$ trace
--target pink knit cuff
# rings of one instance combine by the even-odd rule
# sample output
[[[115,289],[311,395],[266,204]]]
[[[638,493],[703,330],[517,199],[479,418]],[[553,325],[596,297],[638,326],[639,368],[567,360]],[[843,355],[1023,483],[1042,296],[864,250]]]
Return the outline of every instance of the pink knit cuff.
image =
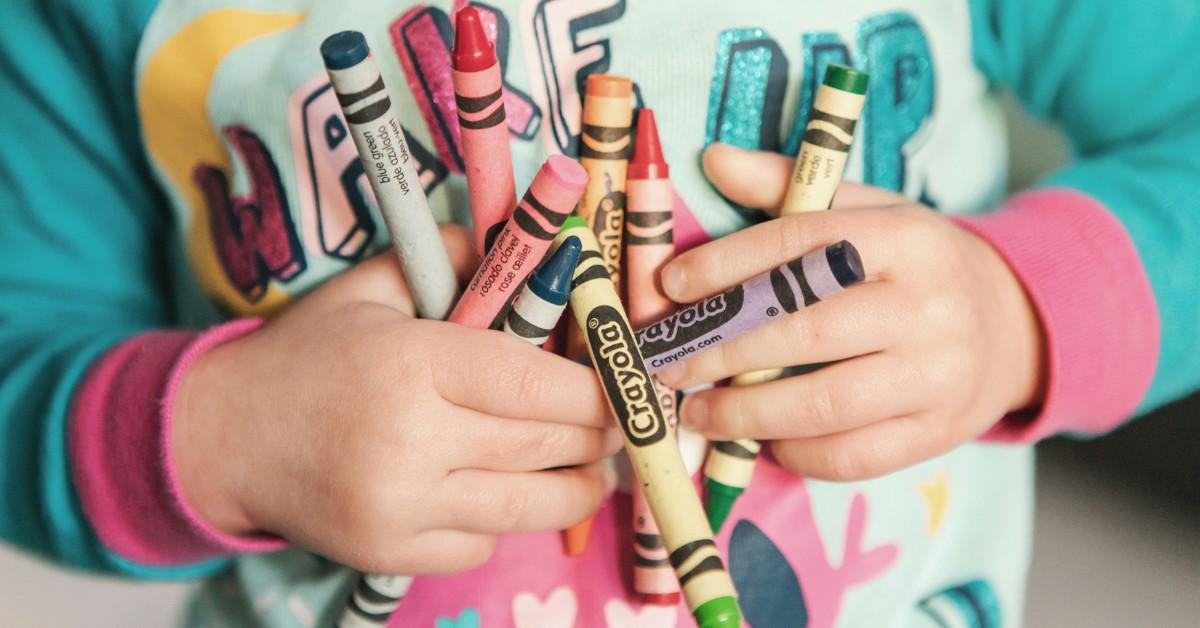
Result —
[[[1046,331],[1046,393],[1041,407],[1035,411],[1007,416],[983,436],[988,440],[1008,442],[1032,442],[1063,432],[1097,434],[1112,430],[1131,415],[1149,387],[1157,364],[1160,328],[1156,302],[1133,241],[1118,220],[1097,201],[1077,191],[1065,189],[1042,189],[1019,194],[993,213],[955,219],[957,223],[988,241],[1005,259],[1025,287]]]
[[[70,418],[68,440],[74,480],[81,504],[101,543],[109,550],[130,561],[153,566],[173,566],[229,554],[277,550],[286,544],[275,537],[236,537],[220,533],[201,519],[185,501],[176,477],[170,447],[171,413],[176,389],[189,366],[207,350],[257,329],[262,323],[257,319],[243,319],[215,327],[205,332],[155,331],[136,336],[112,348],[93,365],[75,396]]]

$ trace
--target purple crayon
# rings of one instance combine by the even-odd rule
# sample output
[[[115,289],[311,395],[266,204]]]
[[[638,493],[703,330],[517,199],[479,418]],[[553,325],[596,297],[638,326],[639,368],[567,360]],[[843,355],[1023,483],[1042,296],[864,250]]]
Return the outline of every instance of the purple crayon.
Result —
[[[638,330],[635,335],[650,374],[748,332],[781,316],[830,297],[865,278],[860,256],[854,246],[846,241],[841,241],[755,277],[733,288],[681,309],[674,314]]]

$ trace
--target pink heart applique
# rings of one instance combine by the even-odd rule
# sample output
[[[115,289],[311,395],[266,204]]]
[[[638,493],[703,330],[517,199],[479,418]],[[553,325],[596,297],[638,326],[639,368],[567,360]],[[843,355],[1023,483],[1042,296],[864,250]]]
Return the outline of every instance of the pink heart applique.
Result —
[[[577,602],[573,590],[566,586],[560,586],[552,591],[543,602],[530,592],[522,592],[513,599],[513,617],[516,628],[573,628],[577,612]]]
[[[607,628],[659,628],[675,626],[677,622],[678,605],[666,606],[645,605],[636,613],[623,599],[611,599],[605,604],[604,611]]]

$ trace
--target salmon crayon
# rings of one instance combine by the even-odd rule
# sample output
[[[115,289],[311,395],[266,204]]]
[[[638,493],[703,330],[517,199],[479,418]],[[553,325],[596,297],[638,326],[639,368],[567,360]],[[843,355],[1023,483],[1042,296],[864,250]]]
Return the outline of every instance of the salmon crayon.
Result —
[[[653,373],[750,331],[782,316],[831,297],[865,278],[860,256],[852,244],[841,241],[766,272],[722,293],[685,307],[672,315],[637,331],[637,340],[649,371]]]
[[[516,203],[514,178],[503,94],[501,68],[494,47],[486,36],[480,15],[475,8],[467,7],[458,12],[456,20],[455,43],[452,58],[454,91],[462,142],[464,165],[473,220],[476,249],[482,254],[488,251],[492,242],[511,214]]]
[[[353,591],[348,605],[337,625],[340,628],[382,628],[386,625],[391,614],[397,607],[411,586],[412,578],[403,576],[362,575]]]
[[[816,94],[797,159],[794,174],[780,212],[784,215],[828,209],[843,175],[855,129],[864,104],[869,75],[844,66],[832,64],[827,67],[823,81]],[[719,531],[736,500],[750,483],[760,446],[750,439],[740,439],[735,443],[715,443],[705,471],[708,502],[706,506],[714,531]],[[778,379],[782,374],[782,368],[741,374],[732,379],[733,386],[746,386]]]
[[[584,254],[575,272],[570,301],[577,324],[584,332],[591,357],[610,407],[625,440],[625,448],[661,533],[672,566],[697,624],[702,628],[735,627],[740,625],[740,612],[733,584],[715,544],[702,507],[680,454],[674,430],[670,429],[615,288],[599,253],[599,245],[592,233],[584,230],[582,238]]]
[[[830,64],[816,93],[796,160],[794,172],[780,213],[785,214],[828,209],[844,172],[856,127],[864,105],[869,76],[846,66]]]
[[[654,114],[651,109],[643,108],[638,113],[636,141],[628,171],[627,192],[627,213],[625,223],[625,268],[629,318],[633,325],[646,324],[670,314],[675,306],[660,290],[658,280],[660,270],[674,255],[673,232],[673,189],[669,179],[669,168],[663,157]],[[634,588],[645,604],[675,605],[679,598],[679,587],[656,524],[641,486],[633,486],[632,509],[634,540]],[[655,389],[672,428],[677,424],[675,391],[653,378]]]
[[[435,320],[445,319],[458,293],[457,280],[429,206],[401,126],[396,116],[377,64],[362,33],[355,31],[343,31],[329,37],[321,44],[321,51],[328,74],[348,125],[411,291],[420,317]]]
[[[501,324],[513,299],[519,294],[526,280],[540,262],[566,219],[579,199],[587,180],[587,174],[576,161],[560,155],[553,155],[543,164],[526,193],[485,257],[463,296],[450,315],[449,321],[479,329],[495,328]]]
[[[506,333],[523,339],[539,347],[543,346],[556,326],[567,305],[572,277],[583,246],[577,237],[568,237],[553,253],[548,261],[532,276],[506,318],[503,329]]]
[[[627,78],[601,74],[588,75],[583,105],[583,121],[579,157],[590,178],[577,214],[585,219],[595,234],[610,277],[619,284],[621,245],[625,207],[627,169],[632,147],[632,82]]]

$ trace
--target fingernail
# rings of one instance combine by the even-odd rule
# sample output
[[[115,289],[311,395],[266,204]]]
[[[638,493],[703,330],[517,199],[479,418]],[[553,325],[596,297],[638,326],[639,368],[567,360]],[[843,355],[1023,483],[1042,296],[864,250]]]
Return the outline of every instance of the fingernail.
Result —
[[[678,295],[682,294],[686,280],[686,273],[680,265],[676,264],[670,264],[663,268],[660,278],[665,295],[673,300],[678,301]]]
[[[677,384],[686,376],[686,367],[680,364],[676,364],[656,372],[655,377],[661,382],[673,388],[678,388]]]
[[[606,495],[611,495],[616,489],[619,480],[615,465],[613,458],[608,458],[602,463],[603,471],[604,490]]]
[[[702,432],[708,427],[709,421],[709,410],[708,403],[701,397],[685,397],[681,410],[680,419],[689,427],[696,431]]]

